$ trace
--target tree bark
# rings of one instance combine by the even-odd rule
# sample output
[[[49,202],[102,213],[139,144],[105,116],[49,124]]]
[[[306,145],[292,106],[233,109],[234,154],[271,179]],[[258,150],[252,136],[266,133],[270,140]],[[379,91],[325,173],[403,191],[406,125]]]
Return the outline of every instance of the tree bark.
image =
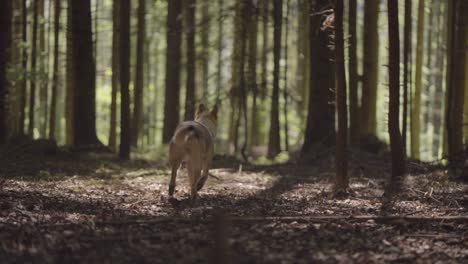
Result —
[[[457,157],[463,149],[463,111],[465,87],[465,71],[466,63],[465,61],[467,49],[467,34],[466,29],[468,26],[468,3],[463,0],[455,0],[450,2],[452,12],[452,16],[449,16],[449,39],[448,43],[447,84],[448,105],[447,108],[446,119],[448,146],[449,163],[454,164],[457,162]]]
[[[363,136],[372,135],[376,135],[376,104],[378,81],[378,71],[379,63],[378,58],[379,54],[378,49],[379,45],[378,34],[378,28],[379,6],[380,0],[374,0],[370,1],[365,1],[364,16],[364,37],[363,41],[364,67],[363,86],[361,104],[361,124]]]
[[[210,19],[211,21],[209,10],[211,1],[207,0],[202,0],[198,2],[201,9],[201,22],[200,26],[201,38],[201,59],[202,81],[201,83],[202,101],[206,101],[208,97],[209,79],[209,62],[210,64],[209,55],[210,57],[209,51],[210,45],[209,41],[210,27]]]
[[[46,35],[45,24],[45,0],[40,0],[39,9],[39,13],[40,17],[39,19],[40,23],[39,34],[39,72],[38,76],[40,77],[39,98],[38,106],[39,110],[38,120],[39,132],[40,137],[43,138],[47,137],[48,105],[48,76],[46,58],[49,56],[46,56],[46,40],[45,33]]]
[[[336,137],[336,156],[335,161],[336,170],[335,191],[346,191],[349,185],[347,173],[347,104],[346,81],[345,71],[344,50],[343,23],[343,0],[335,0],[335,12],[334,16],[335,22],[335,56],[336,102],[336,107],[338,122]]]
[[[279,64],[281,53],[281,42],[282,20],[282,0],[274,0],[273,3],[274,34],[273,49],[274,56],[273,63],[274,61],[273,78],[273,89],[271,102],[270,117],[270,124],[269,135],[268,150],[267,157],[271,159],[275,158],[279,154],[281,150],[280,144],[279,123],[279,70],[280,66]]]
[[[73,129],[74,125],[74,109],[74,85],[73,70],[72,45],[72,30],[71,15],[72,11],[71,4],[72,0],[67,0],[67,19],[66,48],[67,49],[66,56],[67,63],[66,76],[66,86],[67,88],[65,102],[66,100],[66,141],[67,145],[73,145],[74,139],[74,133]]]
[[[35,101],[36,89],[37,73],[36,69],[37,59],[37,39],[38,21],[38,17],[39,7],[40,1],[34,1],[33,6],[33,20],[32,39],[31,62],[31,74],[32,74],[30,83],[29,108],[29,113],[28,134],[30,137],[34,137],[35,113]]]
[[[309,35],[310,39],[310,79],[308,113],[304,143],[301,150],[301,155],[306,156],[317,145],[327,146],[335,144],[335,109],[333,103],[335,95],[333,91],[334,84],[334,65],[332,61],[333,53],[328,47],[329,41],[328,33],[321,30],[322,17],[318,15],[310,17],[310,31]],[[317,0],[315,6],[311,6],[311,13],[316,13],[330,8],[328,0]]]
[[[185,113],[184,118],[186,120],[193,120],[195,111],[195,102],[196,98],[195,93],[195,69],[196,65],[195,50],[196,50],[195,43],[195,35],[196,29],[195,18],[196,0],[185,0],[186,8],[185,6],[186,14],[186,30],[185,28],[187,45],[186,48],[186,57],[187,61],[186,66],[187,67],[186,84]]]
[[[53,67],[53,75],[51,97],[51,102],[49,118],[49,138],[56,139],[56,128],[57,96],[57,92],[59,72],[59,42],[60,24],[61,4],[61,0],[55,0],[54,13],[54,44]]]
[[[251,146],[255,146],[260,144],[259,139],[260,127],[258,115],[259,108],[258,107],[258,95],[259,91],[257,83],[257,49],[258,17],[259,11],[258,6],[256,6],[250,1],[252,10],[251,19],[249,20],[248,33],[248,66],[247,77],[248,79],[247,84],[252,94],[252,99],[250,124],[250,128],[249,137]]]
[[[2,5],[2,8],[0,8],[0,146],[6,142],[8,133],[7,118],[7,98],[9,87],[7,76],[7,70],[9,58],[9,52],[11,45],[11,29],[12,9],[13,7],[12,0],[5,0]]]
[[[136,49],[136,62],[134,89],[134,102],[132,134],[132,146],[137,147],[138,141],[142,134],[143,114],[143,103],[144,71],[144,60],[145,48],[146,24],[145,20],[146,8],[145,4],[146,0],[139,0],[138,11],[138,23],[137,27],[138,29]]]
[[[286,6],[287,10],[286,11],[286,17],[285,28],[286,26],[285,35],[284,58],[285,63],[283,77],[283,85],[284,83],[283,92],[283,97],[284,103],[283,107],[284,125],[284,143],[285,151],[289,151],[289,131],[288,108],[288,54],[288,50],[289,28],[289,20],[290,4],[290,0],[285,0],[287,1]]]
[[[129,89],[130,73],[130,11],[131,7],[130,0],[121,0],[120,3],[120,51],[120,75],[121,101],[120,112],[121,116],[120,127],[121,131],[120,138],[119,157],[123,159],[130,159],[131,130],[130,125],[130,93]]]
[[[357,0],[350,0],[349,3],[348,25],[349,35],[349,54],[348,52],[349,60],[349,65],[348,69],[349,75],[349,109],[350,125],[349,129],[350,139],[350,143],[353,145],[357,145],[359,141],[360,130],[359,117],[359,109],[358,86],[358,76],[357,53]]]
[[[28,69],[27,70],[28,60],[28,50],[26,46],[27,45],[23,45],[22,54],[22,73],[21,90],[20,101],[19,126],[19,130],[20,134],[25,134],[26,105],[27,97],[26,99],[27,87],[27,79],[26,77]],[[23,43],[27,43],[27,29],[28,21],[27,4],[27,0],[22,0],[22,39]]]
[[[92,22],[91,15],[91,5],[90,0],[71,0],[71,38],[73,73],[73,85],[74,89],[73,94],[73,146],[99,145],[100,143],[96,134],[96,115],[95,102],[96,98],[95,81],[96,74],[95,69],[95,64],[93,56]]]
[[[113,3],[112,18],[113,22],[112,45],[112,60],[111,64],[112,70],[112,80],[110,113],[110,122],[109,139],[108,144],[111,149],[115,149],[117,144],[117,96],[120,89],[119,84],[120,86],[120,58],[120,7],[120,0],[114,0]]]
[[[401,186],[401,181],[405,173],[405,153],[399,127],[399,109],[400,87],[399,76],[400,72],[399,59],[400,54],[398,12],[398,1],[387,0],[388,11],[389,41],[389,101],[388,124],[388,128],[390,137],[390,141],[392,164],[392,172],[390,182],[387,191],[390,193],[398,192]]]
[[[412,28],[412,14],[412,7],[411,0],[405,0],[404,7],[404,39],[403,64],[404,68],[403,73],[403,110],[402,135],[402,139],[405,150],[407,146],[406,141],[407,135],[408,113],[408,90],[411,80],[410,70],[411,68],[410,58],[412,42],[411,34]]]
[[[172,0],[168,2],[167,29],[167,47],[172,47],[167,49],[166,54],[166,78],[164,114],[163,143],[168,143],[171,139],[174,131],[179,122],[180,78],[179,74],[180,70],[180,58],[181,32],[182,26],[181,21],[179,18],[181,14],[182,8],[181,0]]]
[[[415,77],[415,87],[413,103],[411,128],[411,157],[415,159],[420,159],[420,144],[419,144],[421,120],[420,118],[421,112],[421,104],[422,82],[423,55],[424,37],[424,16],[425,0],[419,0],[418,9],[417,41],[416,54]]]
[[[297,45],[298,49],[297,68],[297,94],[299,98],[298,106],[298,110],[300,115],[301,120],[305,120],[304,116],[308,108],[308,96],[309,90],[310,72],[309,65],[310,61],[309,28],[310,13],[309,15],[311,1],[305,0],[298,0],[298,28]]]

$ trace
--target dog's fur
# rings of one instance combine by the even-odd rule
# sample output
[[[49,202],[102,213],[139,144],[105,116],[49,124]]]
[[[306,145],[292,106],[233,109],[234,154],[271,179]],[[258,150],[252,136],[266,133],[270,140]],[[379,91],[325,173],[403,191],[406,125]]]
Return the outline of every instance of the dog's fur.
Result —
[[[217,124],[217,106],[214,107],[212,111],[208,111],[204,105],[200,104],[197,109],[194,121],[185,121],[178,126],[171,140],[169,148],[169,161],[172,169],[169,187],[169,196],[173,196],[175,188],[178,169],[183,161],[186,161],[191,191],[191,198],[193,204],[196,201],[197,191],[203,187],[208,177],[211,164],[214,152],[214,138],[216,134]]]

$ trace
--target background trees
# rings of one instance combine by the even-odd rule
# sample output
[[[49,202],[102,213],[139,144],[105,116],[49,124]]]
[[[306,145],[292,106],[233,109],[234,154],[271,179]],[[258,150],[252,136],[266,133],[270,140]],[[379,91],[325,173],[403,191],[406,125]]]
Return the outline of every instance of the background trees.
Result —
[[[100,145],[99,137],[115,151],[118,144],[126,149],[128,134],[135,151],[161,146],[160,137],[167,144],[181,117],[191,120],[195,103],[218,104],[221,108],[217,144],[218,152],[242,156],[251,162],[262,156],[278,160],[287,159],[291,153],[305,158],[337,143],[335,135],[346,128],[353,150],[359,148],[376,152],[383,151],[378,142],[391,143],[397,130],[405,140],[406,130],[412,134],[407,139],[409,156],[416,159],[431,160],[442,158],[444,146],[452,164],[467,140],[465,96],[467,63],[466,56],[466,5],[464,1],[441,2],[437,1],[400,1],[395,6],[405,11],[405,20],[386,24],[386,18],[394,16],[386,10],[386,1],[344,1],[343,14],[345,68],[349,75],[346,91],[349,95],[344,108],[339,91],[343,92],[342,82],[334,77],[338,67],[334,53],[340,50],[337,22],[327,18],[337,6],[329,0],[249,1],[219,0],[214,7],[207,1],[167,1],[131,0],[127,10],[120,10],[121,1],[42,1],[15,1],[11,8],[12,17],[3,16],[5,29],[2,33],[2,50],[3,137],[7,140],[15,135],[27,134],[33,138],[51,137],[57,140],[59,144],[73,146]],[[403,78],[395,77],[395,61],[385,47],[389,47],[394,55],[396,44],[403,44]],[[335,119],[336,108],[349,110],[350,124],[338,129]],[[396,102],[395,85],[403,87],[402,103]],[[128,12],[130,22],[125,31],[121,24]],[[396,29],[404,31],[402,40],[395,38]],[[392,69],[392,75],[387,72],[387,58]],[[416,50],[414,65],[411,50]],[[393,124],[391,129],[386,127],[387,120]]]

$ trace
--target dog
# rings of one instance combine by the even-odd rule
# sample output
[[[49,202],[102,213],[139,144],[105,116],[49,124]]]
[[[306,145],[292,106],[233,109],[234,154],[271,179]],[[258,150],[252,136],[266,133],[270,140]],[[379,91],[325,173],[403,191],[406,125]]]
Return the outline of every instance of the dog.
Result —
[[[176,179],[178,170],[182,162],[186,161],[191,192],[190,196],[193,205],[197,197],[197,193],[204,185],[209,175],[209,171],[214,153],[214,140],[216,135],[217,125],[217,115],[218,109],[216,105],[210,112],[202,103],[197,108],[195,115],[195,120],[191,121],[185,121],[178,125],[169,144],[169,161],[171,168],[171,177],[169,185],[169,197],[173,196],[176,184]]]

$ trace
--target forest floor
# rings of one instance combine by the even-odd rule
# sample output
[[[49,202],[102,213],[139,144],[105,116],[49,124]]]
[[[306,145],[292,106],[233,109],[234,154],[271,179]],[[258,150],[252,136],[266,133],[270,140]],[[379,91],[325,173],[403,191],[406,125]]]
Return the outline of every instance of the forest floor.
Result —
[[[213,175],[201,191],[196,205],[190,207],[186,173],[182,171],[177,179],[176,202],[167,198],[169,171],[165,163],[145,160],[120,161],[109,154],[60,153],[53,155],[25,156],[3,155],[0,164],[0,191],[0,263],[70,263],[205,263],[209,262],[254,263],[378,263],[386,262],[405,263],[468,263],[468,185],[452,181],[442,170],[420,163],[409,163],[410,175],[406,178],[404,191],[393,201],[382,200],[383,188],[390,171],[388,158],[352,151],[350,161],[351,196],[334,198],[331,191],[334,169],[331,151],[321,158],[299,163],[290,163],[267,166],[243,165],[232,158],[219,156],[215,157]]]

